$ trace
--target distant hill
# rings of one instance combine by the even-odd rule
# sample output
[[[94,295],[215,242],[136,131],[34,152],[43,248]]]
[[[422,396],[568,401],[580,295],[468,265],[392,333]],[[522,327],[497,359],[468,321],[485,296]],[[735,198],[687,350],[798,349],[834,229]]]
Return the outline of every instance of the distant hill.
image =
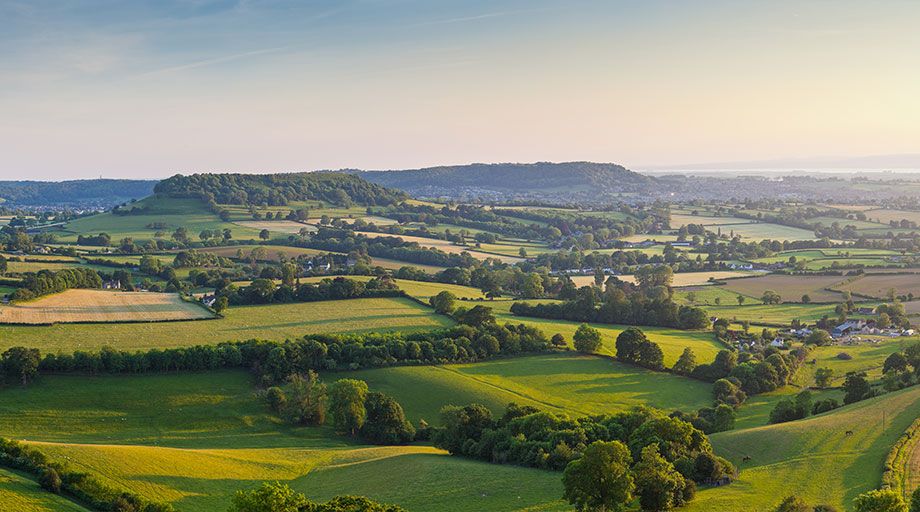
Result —
[[[398,171],[349,171],[371,182],[403,190],[416,197],[448,197],[457,199],[524,200],[529,199],[563,201],[609,199],[621,194],[630,194],[648,192],[656,185],[654,179],[629,170],[620,165],[608,163],[576,162],[556,163],[541,162],[529,164],[511,163],[457,165]]]
[[[43,206],[54,207],[91,208],[95,207],[102,208],[110,207],[123,202],[145,197],[151,194],[157,182],[148,180],[93,179],[56,182],[28,181],[0,181],[0,204],[9,207],[34,207]]]
[[[403,192],[392,190],[378,184],[371,183],[354,174],[317,172],[312,173],[258,174],[220,174],[214,173],[173,176],[158,183],[154,189],[155,193],[174,197],[197,198],[222,204],[246,205],[250,204],[287,205],[290,201],[321,200],[335,204],[384,205],[391,204],[407,197]]]

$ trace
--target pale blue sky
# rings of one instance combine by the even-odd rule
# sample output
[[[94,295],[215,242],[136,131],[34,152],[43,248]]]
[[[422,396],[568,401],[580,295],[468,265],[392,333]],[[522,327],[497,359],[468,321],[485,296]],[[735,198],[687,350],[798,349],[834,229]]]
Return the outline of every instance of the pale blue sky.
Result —
[[[284,171],[350,167],[381,169],[472,162],[592,160],[617,162],[634,167],[699,162],[920,152],[920,30],[920,1],[657,1],[505,1],[361,0],[285,2],[237,1],[0,1],[0,179],[162,175],[198,171]]]

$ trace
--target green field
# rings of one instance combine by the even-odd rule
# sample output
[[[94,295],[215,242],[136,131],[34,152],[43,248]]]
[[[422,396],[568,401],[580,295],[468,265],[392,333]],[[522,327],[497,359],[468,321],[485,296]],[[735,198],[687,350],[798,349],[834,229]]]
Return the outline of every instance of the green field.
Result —
[[[235,489],[253,487],[266,480],[280,480],[316,499],[327,499],[338,494],[363,494],[382,501],[398,503],[412,510],[500,510],[562,510],[560,474],[453,458],[429,446],[381,447],[367,446],[336,436],[327,428],[291,428],[280,423],[254,395],[250,378],[245,372],[223,371],[200,374],[91,377],[44,377],[28,388],[11,388],[1,391],[0,426],[5,435],[39,444],[42,450],[59,459],[67,457],[75,467],[97,474],[112,485],[140,493],[147,498],[172,502],[181,511],[225,510]]]
[[[879,486],[885,456],[896,440],[920,413],[920,385],[902,391],[867,400],[821,415],[793,422],[714,434],[711,439],[716,452],[732,460],[741,470],[739,479],[731,485],[700,490],[695,498],[684,510],[697,511],[730,510],[740,512],[759,512],[772,509],[787,495],[798,495],[811,504],[826,503],[844,510],[852,510],[852,500],[859,494]],[[746,456],[752,458],[747,463],[742,460]]]
[[[0,468],[0,510],[20,512],[88,512],[88,510],[62,497],[42,489],[34,479],[19,473]]]
[[[153,196],[134,203],[135,208],[149,207],[150,211],[139,215],[117,215],[110,213],[102,213],[70,221],[62,230],[53,232],[61,242],[76,242],[78,234],[97,234],[103,232],[110,234],[114,245],[123,237],[131,237],[136,241],[153,239],[157,229],[147,228],[148,224],[165,222],[166,226],[163,230],[167,239],[177,227],[183,226],[187,228],[190,237],[196,241],[201,230],[217,230],[230,229],[234,239],[258,239],[259,230],[247,228],[228,222],[222,222],[216,215],[209,211],[201,201],[192,199],[160,198]]]
[[[717,317],[740,321],[746,320],[752,324],[789,325],[794,318],[804,322],[812,323],[827,315],[831,318],[836,318],[836,313],[834,312],[835,304],[795,304],[785,303],[777,305],[768,305],[760,304],[739,306],[735,305],[725,305],[724,300],[722,306],[707,306],[706,309],[709,314]]]
[[[246,306],[230,307],[224,314],[225,318],[215,320],[149,323],[97,324],[60,324],[48,326],[24,326],[0,325],[0,347],[19,345],[38,348],[44,353],[50,352],[82,350],[97,350],[105,345],[124,350],[135,350],[196,345],[255,338],[276,340],[293,339],[307,334],[330,333],[428,330],[452,324],[450,320],[408,299],[398,298],[353,299],[355,300]]]
[[[404,407],[410,419],[425,419],[430,423],[436,423],[439,409],[446,403],[461,405],[473,402],[483,403],[499,415],[510,401],[576,416],[617,412],[636,405],[648,405],[670,411],[675,409],[694,410],[712,403],[711,384],[665,373],[653,372],[599,357],[570,354],[532,356],[456,365],[385,368],[330,374],[328,378],[339,376],[366,380],[371,388],[381,390],[396,397]]]

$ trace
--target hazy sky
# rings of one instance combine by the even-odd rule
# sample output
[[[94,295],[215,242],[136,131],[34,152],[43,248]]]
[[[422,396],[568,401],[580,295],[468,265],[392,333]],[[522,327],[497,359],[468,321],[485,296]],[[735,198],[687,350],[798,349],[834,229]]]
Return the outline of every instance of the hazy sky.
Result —
[[[352,167],[380,169],[474,162],[595,160],[638,167],[684,163],[802,157],[920,153],[920,2],[911,0],[859,1],[835,0],[618,1],[540,0],[513,1],[363,0],[246,1],[170,0],[134,1],[0,0],[0,179],[53,179],[83,177],[158,177],[193,171],[286,171]]]

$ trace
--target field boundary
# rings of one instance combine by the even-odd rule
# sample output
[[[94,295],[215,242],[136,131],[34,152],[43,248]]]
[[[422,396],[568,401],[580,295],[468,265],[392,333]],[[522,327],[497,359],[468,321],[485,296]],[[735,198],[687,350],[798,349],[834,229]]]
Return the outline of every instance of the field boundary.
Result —
[[[918,440],[917,436],[920,432],[920,419],[918,417],[898,439],[886,458],[882,478],[882,488],[893,490],[908,500],[911,492],[907,485],[907,467],[910,462],[912,453],[918,446]]]

